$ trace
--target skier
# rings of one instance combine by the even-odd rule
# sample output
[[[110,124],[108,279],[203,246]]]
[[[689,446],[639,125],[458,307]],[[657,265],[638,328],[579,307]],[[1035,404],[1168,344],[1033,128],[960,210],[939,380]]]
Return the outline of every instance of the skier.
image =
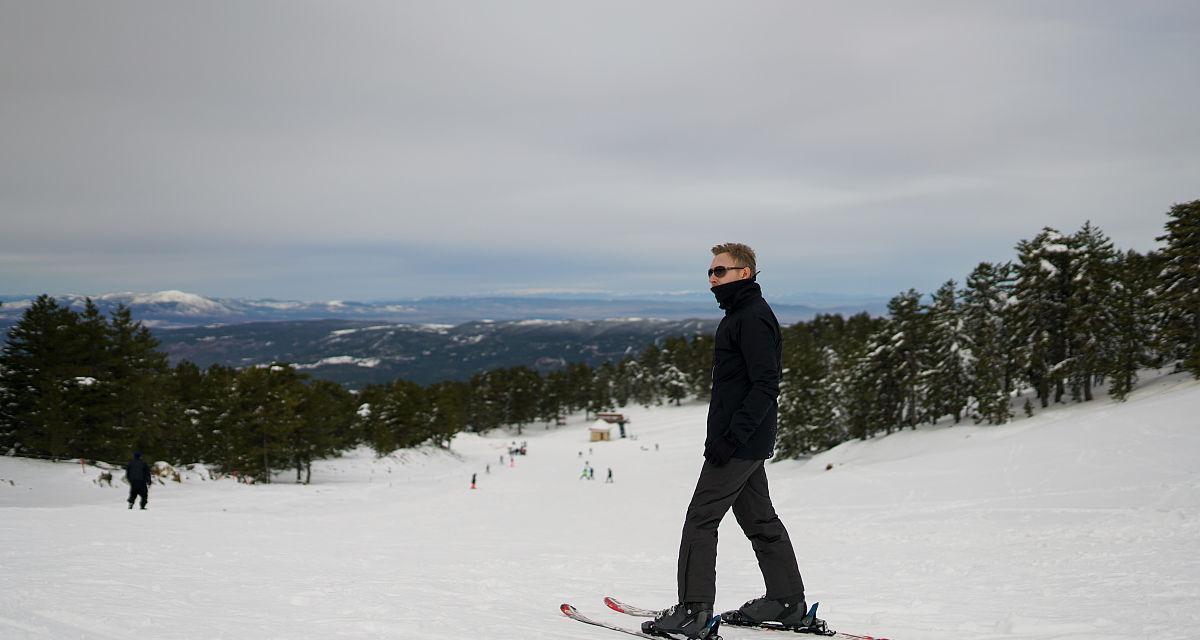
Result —
[[[475,490],[476,488],[476,478],[477,474],[473,473],[472,475],[470,489]]]
[[[607,468],[607,477],[605,483],[613,483],[613,473],[611,468]]]
[[[148,500],[148,485],[151,478],[149,466],[141,458],[143,454],[139,451],[135,451],[132,459],[128,464],[126,470],[126,479],[130,485],[130,492],[128,500],[128,508],[132,509],[136,498],[140,497],[141,502],[140,509],[145,510]]]
[[[722,614],[723,622],[748,626],[772,620],[794,630],[812,626],[815,620],[807,615],[804,588],[791,541],[770,500],[764,462],[773,455],[781,365],[781,334],[779,325],[756,280],[755,252],[744,244],[730,243],[712,247],[713,258],[708,273],[711,290],[725,314],[716,331],[713,373],[703,463],[693,497],[687,509],[678,556],[678,604],[663,611],[642,626],[646,633],[669,632],[696,639],[712,620],[715,598],[717,535],[719,522],[730,508],[754,550],[765,582],[766,595],[746,602],[740,609]]]

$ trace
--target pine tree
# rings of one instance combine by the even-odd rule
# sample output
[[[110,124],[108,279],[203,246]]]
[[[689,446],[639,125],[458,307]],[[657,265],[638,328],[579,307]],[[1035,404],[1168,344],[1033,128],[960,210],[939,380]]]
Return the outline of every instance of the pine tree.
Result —
[[[498,427],[503,423],[503,413],[506,403],[496,383],[496,377],[490,370],[474,374],[469,380],[468,385],[471,390],[467,404],[467,422],[469,429],[477,433],[482,433]],[[392,449],[387,449],[386,454],[402,445],[391,443]],[[416,393],[410,389],[407,393]],[[403,381],[395,381],[394,385]]]
[[[1002,424],[1010,420],[1008,384],[1006,380],[1006,351],[1008,347],[1004,329],[1007,301],[1004,285],[1004,269],[984,261],[974,269],[966,281],[961,311],[964,341],[964,362],[968,383],[969,394],[974,400],[973,415],[976,423]]]
[[[661,368],[661,351],[656,345],[651,345],[643,350],[637,361],[638,368],[633,397],[637,403],[647,408],[653,403],[661,403],[661,397],[658,374]]]
[[[1143,367],[1155,365],[1154,346],[1157,341],[1153,299],[1153,291],[1156,281],[1155,257],[1142,255],[1132,250],[1120,255],[1114,269],[1115,275],[1112,296],[1113,327],[1111,360],[1108,367],[1109,387],[1110,394],[1115,400],[1124,401],[1137,383],[1138,370]]]
[[[1163,319],[1162,339],[1164,351],[1170,358],[1178,360],[1178,370],[1185,370],[1200,379],[1200,199],[1187,203],[1174,205],[1168,213],[1169,219],[1165,226],[1167,233],[1155,239],[1166,244],[1161,253],[1164,263],[1156,295]]]
[[[0,446],[15,453],[61,458],[80,455],[75,418],[66,403],[68,391],[78,383],[78,315],[48,295],[41,295],[35,300],[9,332],[0,358]]]
[[[865,340],[848,345],[843,355],[843,360],[847,365],[838,371],[837,386],[845,390],[842,414],[846,430],[850,437],[864,439],[872,437],[881,425],[886,425],[889,434],[895,417],[892,407],[898,394],[891,381],[882,379],[881,373],[891,368],[879,361],[886,350],[886,327],[882,327]]]
[[[1087,222],[1073,238],[1071,243],[1075,250],[1072,281],[1069,296],[1066,329],[1069,333],[1068,343],[1071,355],[1069,374],[1072,399],[1093,400],[1093,384],[1103,381],[1105,372],[1109,370],[1113,356],[1113,338],[1115,330],[1115,319],[1113,315],[1113,293],[1116,253],[1111,242],[1100,229]]]
[[[703,389],[700,394],[708,390],[697,381],[701,379],[707,381],[711,380],[711,368],[705,372],[702,363],[698,362],[697,355],[685,336],[665,339],[662,355],[664,363],[661,378],[663,384],[662,391],[668,402],[674,402],[677,406],[686,398],[695,393],[697,389]]]
[[[668,403],[672,402],[678,406],[689,393],[692,387],[692,383],[688,376],[674,364],[666,363],[659,377],[659,386],[662,390]]]
[[[968,401],[969,385],[966,369],[965,354],[966,338],[963,327],[962,313],[954,280],[949,280],[938,289],[928,310],[928,326],[929,330],[927,360],[924,364],[923,391],[927,403],[925,418],[932,424],[944,415],[952,415],[956,424],[960,421]]]
[[[201,452],[199,459],[218,466],[228,473],[240,471],[237,437],[239,428],[238,372],[230,367],[214,364],[203,372],[199,403],[193,406],[196,429],[200,435]]]
[[[913,288],[892,298],[888,306],[890,326],[885,348],[879,352],[881,365],[891,368],[883,376],[885,380],[894,381],[900,404],[898,412],[892,420],[896,427],[908,426],[914,428],[921,418],[924,403],[922,377],[922,363],[928,360],[926,343],[927,321],[920,302],[921,295]]]
[[[542,389],[542,379],[535,371],[525,366],[518,366],[501,371],[500,377],[503,382],[502,393],[505,399],[502,421],[507,425],[517,425],[517,433],[521,434],[524,425],[537,419],[537,401]]]
[[[538,409],[539,419],[543,420],[547,426],[557,421],[558,417],[564,413],[567,405],[567,399],[569,395],[569,379],[566,371],[551,371],[546,377],[542,386],[543,390],[538,399]]]
[[[815,326],[820,320],[815,319],[812,323],[799,323],[785,330],[783,362],[778,403],[778,419],[777,452],[781,457],[794,458],[827,448],[835,437],[829,433],[834,427],[834,412],[826,379],[830,372],[833,349],[820,343]]]
[[[300,426],[298,407],[301,402],[304,376],[285,364],[277,363],[269,365],[252,367],[239,373],[234,391],[233,438],[235,442],[236,463],[243,474],[255,476],[260,482],[270,482],[273,471],[291,466],[295,460],[290,450],[291,436]]]
[[[689,344],[691,368],[688,373],[693,385],[692,393],[696,398],[707,399],[711,393],[712,379],[712,372],[714,364],[715,340],[714,335],[696,335]]]
[[[1043,407],[1049,406],[1052,392],[1054,402],[1060,402],[1065,394],[1065,380],[1069,365],[1068,304],[1073,273],[1071,241],[1053,228],[1046,227],[1031,241],[1022,241],[1017,244],[1019,266],[1014,298],[1014,332],[1029,383],[1033,386]]]
[[[168,369],[166,354],[157,350],[159,343],[141,323],[133,320],[129,308],[121,304],[111,315],[108,329],[109,343],[109,369],[105,374],[106,387],[110,390],[112,426],[107,437],[97,448],[112,459],[123,460],[132,449],[158,449],[163,438],[162,426],[167,422],[165,396],[164,392]]]
[[[592,369],[585,363],[580,362],[567,364],[567,404],[568,410],[573,411],[587,408],[591,397],[594,375]]]
[[[346,444],[345,434],[351,430],[355,418],[353,397],[337,384],[326,380],[316,380],[306,385],[301,385],[294,390],[299,391],[300,401],[296,406],[297,420],[295,429],[287,435],[287,449],[296,470],[296,483],[311,483],[312,461],[332,455]]]
[[[177,463],[213,460],[209,457],[211,430],[206,431],[204,419],[206,410],[204,389],[205,385],[204,373],[194,363],[184,360],[171,369],[165,384],[166,394],[170,407],[167,413],[170,421],[164,428],[164,436],[161,442],[164,451],[169,453],[164,458]]]
[[[469,392],[465,384],[455,381],[444,381],[430,386],[427,390],[426,396],[433,402],[430,437],[439,447],[448,448],[453,435],[466,429],[466,399]],[[352,434],[342,439],[344,447],[353,441]]]

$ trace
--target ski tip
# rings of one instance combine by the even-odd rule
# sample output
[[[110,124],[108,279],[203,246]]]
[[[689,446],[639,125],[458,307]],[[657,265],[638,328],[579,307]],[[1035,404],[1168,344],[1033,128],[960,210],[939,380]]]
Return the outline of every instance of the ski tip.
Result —
[[[624,609],[623,604],[611,597],[606,596],[603,600],[606,606],[618,612],[624,613]]]
[[[565,615],[570,617],[575,615],[578,611],[573,606],[567,603],[560,604],[560,611]]]

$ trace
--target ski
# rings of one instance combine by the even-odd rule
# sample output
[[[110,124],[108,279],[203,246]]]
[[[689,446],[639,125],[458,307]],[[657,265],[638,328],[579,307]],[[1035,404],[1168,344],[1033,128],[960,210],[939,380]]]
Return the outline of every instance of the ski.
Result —
[[[827,637],[844,640],[889,640],[885,638],[865,635],[859,635],[826,630],[822,631],[818,630],[807,631],[787,628],[775,623],[766,623],[759,625],[737,625],[726,620],[724,625],[757,630],[778,631]],[[660,611],[634,606],[611,597],[605,597],[604,602],[609,608],[621,613],[636,617],[656,617]],[[809,614],[815,618],[816,610],[819,603],[814,603],[810,608]]]
[[[581,613],[572,605],[565,603],[560,606],[560,611],[567,617],[583,623],[609,629],[615,631],[652,640],[662,640],[668,638],[675,640],[685,640],[681,637],[669,634],[653,635],[645,633],[639,630],[630,629],[593,619]],[[704,640],[723,640],[717,633],[721,623],[720,616],[714,616],[703,636]]]

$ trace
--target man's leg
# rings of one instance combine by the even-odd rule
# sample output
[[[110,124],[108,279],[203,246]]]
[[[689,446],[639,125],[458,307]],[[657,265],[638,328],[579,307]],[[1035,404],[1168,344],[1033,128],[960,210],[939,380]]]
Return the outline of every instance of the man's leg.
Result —
[[[705,461],[686,515],[681,540],[678,563],[678,587],[679,603],[694,602],[711,604],[715,603],[715,573],[718,527],[724,515],[736,501],[743,487],[756,470],[760,470],[764,461],[734,458],[719,468]]]
[[[128,500],[129,508],[133,509],[132,508],[137,497],[137,488],[134,483],[130,483],[130,488]]]
[[[139,487],[139,494],[141,501],[140,507],[145,510],[148,499],[148,485],[144,484]]]
[[[765,469],[761,464],[748,479],[733,505],[734,515],[753,547],[765,582],[767,598],[777,600],[797,596],[803,596],[804,588],[793,547],[786,529],[774,510],[769,494]]]

